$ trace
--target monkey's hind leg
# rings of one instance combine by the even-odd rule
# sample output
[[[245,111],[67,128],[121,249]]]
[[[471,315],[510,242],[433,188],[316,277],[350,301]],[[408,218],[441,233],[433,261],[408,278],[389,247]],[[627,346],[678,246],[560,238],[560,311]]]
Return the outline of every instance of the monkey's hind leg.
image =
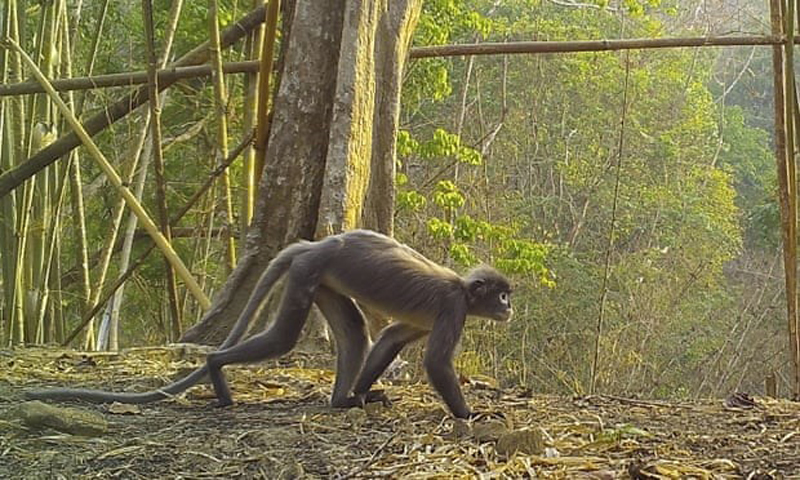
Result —
[[[352,388],[366,358],[370,343],[365,318],[353,300],[326,287],[319,287],[315,302],[326,319],[333,333],[336,343],[337,361],[336,376],[330,404],[334,407],[347,407],[356,406],[350,401]]]
[[[296,345],[314,299],[317,282],[317,275],[309,275],[308,269],[293,268],[287,274],[284,292],[277,316],[268,329],[232,347],[214,352],[207,356],[208,373],[214,387],[218,402],[218,406],[223,407],[233,404],[231,392],[222,370],[225,365],[258,361],[281,356],[289,352]]]

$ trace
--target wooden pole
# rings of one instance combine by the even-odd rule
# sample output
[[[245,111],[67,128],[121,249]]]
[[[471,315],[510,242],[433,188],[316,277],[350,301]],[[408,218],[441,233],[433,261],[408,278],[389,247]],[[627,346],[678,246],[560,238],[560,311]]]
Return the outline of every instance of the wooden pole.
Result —
[[[783,252],[785,275],[785,284],[787,308],[787,321],[790,333],[796,327],[797,319],[797,276],[796,263],[797,259],[796,240],[796,213],[793,209],[796,205],[796,201],[791,199],[796,196],[796,185],[790,183],[790,163],[787,151],[787,128],[786,121],[787,106],[792,104],[791,91],[787,102],[785,79],[787,75],[784,71],[784,53],[788,50],[776,45],[773,49],[773,72],[776,162],[778,177],[779,197],[782,225]],[[773,35],[781,35],[784,28],[782,20],[782,0],[770,0],[770,13]],[[797,371],[797,360],[793,358],[793,370]],[[793,381],[793,391],[797,391],[798,385]],[[790,349],[794,358],[794,348]],[[797,376],[795,372],[793,379]]]
[[[474,55],[586,52],[686,47],[738,46],[757,45],[781,45],[784,41],[782,36],[773,32],[772,36],[693,37],[681,38],[605,40],[575,41],[533,41],[498,43],[487,43],[418,47],[410,50],[410,58],[421,58]]]
[[[491,43],[419,47],[411,49],[409,58],[427,58],[441,56],[545,53],[565,53],[638,49],[697,47],[769,45],[783,45],[783,37],[774,35],[770,36],[704,37],[665,39],[602,40],[592,41],[554,42],[525,42]],[[148,83],[148,74],[145,70],[74,78],[54,79],[50,82],[57,91],[80,90],[99,88],[140,85]],[[159,83],[166,84],[182,79],[211,76],[214,69],[210,64],[197,66],[175,67],[158,70],[157,74]],[[43,93],[44,89],[36,82],[26,82],[0,85],[0,97],[13,95]],[[250,73],[260,71],[260,60],[225,62],[222,69],[226,73]]]
[[[141,85],[148,83],[148,71],[143,71],[128,72],[81,77],[54,79],[51,82],[55,90],[60,91],[85,90],[99,88]],[[156,72],[158,83],[173,83],[178,80],[211,76],[214,71],[214,67],[210,65],[198,65],[200,66],[176,67],[161,69]],[[44,89],[36,82],[27,81],[22,83],[0,84],[0,97],[28,94],[44,93]],[[259,61],[248,61],[227,62],[223,64],[223,73],[250,73],[259,71]]]
[[[169,220],[168,212],[161,129],[161,103],[156,72],[158,67],[158,61],[155,44],[155,32],[153,16],[152,0],[142,0],[142,6],[149,79],[148,88],[149,105],[151,112],[151,118],[150,122],[155,182],[156,206],[159,222],[160,231],[167,243],[172,244],[172,237]],[[175,271],[165,254],[165,278],[170,317],[169,339],[175,343],[181,336],[181,313],[179,305],[177,280]],[[110,345],[112,350],[116,351],[118,347],[117,341],[118,329],[115,324],[112,333]]]
[[[796,0],[787,0],[784,18],[784,30],[786,41],[784,45],[785,53],[784,77],[785,95],[786,137],[788,184],[792,190],[789,198],[792,232],[791,244],[794,248],[795,256],[791,274],[795,277],[795,289],[792,293],[795,298],[795,309],[798,304],[796,251],[797,247],[797,196],[798,188],[796,174],[796,139],[795,106],[796,94],[794,76],[794,67],[793,56],[795,35],[794,30],[795,26]],[[798,314],[788,318],[788,327],[790,350],[793,368],[793,395],[794,399],[800,399],[800,337],[798,337]]]
[[[257,198],[260,181],[265,163],[267,141],[269,130],[268,105],[270,97],[270,79],[273,68],[274,49],[277,33],[277,26],[280,4],[280,0],[271,0],[266,12],[264,41],[260,61],[260,72],[258,82],[258,106],[256,122],[257,126],[256,136],[254,144],[255,157],[254,174],[254,188],[253,197]]]

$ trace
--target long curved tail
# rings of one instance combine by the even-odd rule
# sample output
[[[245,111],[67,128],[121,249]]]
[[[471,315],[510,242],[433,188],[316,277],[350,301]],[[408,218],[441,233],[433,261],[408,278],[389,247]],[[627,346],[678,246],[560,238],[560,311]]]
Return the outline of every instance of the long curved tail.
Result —
[[[30,399],[75,400],[81,400],[94,403],[103,403],[116,402],[132,404],[138,404],[149,403],[168,398],[186,390],[200,381],[207,374],[207,367],[203,365],[181,379],[156,390],[138,393],[112,392],[100,390],[69,388],[52,388],[40,390],[33,390],[25,392],[25,396]],[[284,249],[271,261],[259,279],[237,321],[219,348],[223,349],[235,345],[245,333],[250,322],[257,312],[267,295],[274,285],[288,269],[296,256],[308,250],[309,242],[298,242]]]

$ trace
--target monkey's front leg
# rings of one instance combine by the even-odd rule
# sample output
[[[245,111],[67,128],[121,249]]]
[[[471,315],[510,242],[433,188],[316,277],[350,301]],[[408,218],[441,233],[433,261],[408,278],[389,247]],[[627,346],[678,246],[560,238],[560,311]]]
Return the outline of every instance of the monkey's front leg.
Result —
[[[429,337],[424,360],[424,364],[430,383],[441,396],[455,417],[465,419],[471,418],[474,414],[470,409],[461,390],[458,379],[453,366],[453,357],[456,346],[463,330],[465,314],[459,313],[452,316],[441,315],[436,321]]]

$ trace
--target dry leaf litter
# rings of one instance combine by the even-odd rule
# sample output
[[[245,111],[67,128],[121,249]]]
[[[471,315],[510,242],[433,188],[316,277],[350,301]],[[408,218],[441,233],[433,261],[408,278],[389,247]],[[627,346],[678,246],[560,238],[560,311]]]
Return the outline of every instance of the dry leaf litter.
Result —
[[[464,384],[468,401],[483,414],[470,423],[451,419],[430,387],[421,382],[399,382],[383,385],[394,405],[370,404],[366,409],[338,410],[327,406],[333,375],[329,356],[296,354],[258,366],[228,367],[237,405],[226,409],[213,408],[213,389],[206,383],[170,400],[138,406],[73,402],[49,405],[67,408],[66,418],[36,423],[42,406],[24,401],[23,390],[55,385],[100,388],[121,391],[140,391],[155,388],[188,372],[202,361],[204,350],[186,346],[130,349],[118,354],[84,354],[70,350],[26,349],[0,351],[0,478],[43,479],[66,478],[170,478],[193,479],[240,478],[450,478],[659,479],[800,478],[800,403],[759,397],[743,404],[712,400],[674,403],[607,396],[567,397],[537,395],[520,389],[498,389],[483,381]],[[73,418],[83,427],[66,434]]]

